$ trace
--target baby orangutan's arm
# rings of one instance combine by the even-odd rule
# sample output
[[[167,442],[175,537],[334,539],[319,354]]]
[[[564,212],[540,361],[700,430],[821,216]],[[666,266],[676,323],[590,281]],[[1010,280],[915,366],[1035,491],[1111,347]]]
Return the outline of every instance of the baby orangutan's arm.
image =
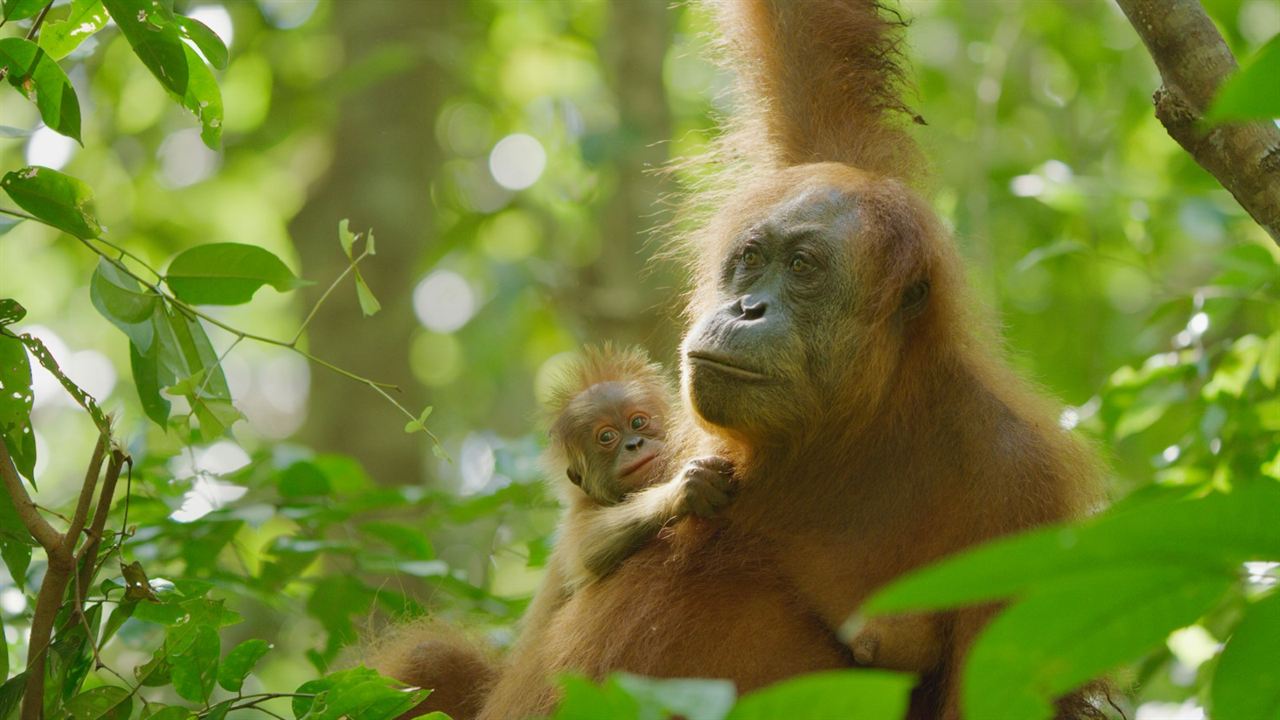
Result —
[[[640,490],[619,504],[611,506],[571,509],[557,547],[564,552],[567,588],[572,592],[611,573],[620,563],[653,537],[668,523],[686,516],[712,517],[731,500],[733,489],[733,465],[719,456],[706,456],[691,460],[669,481]]]

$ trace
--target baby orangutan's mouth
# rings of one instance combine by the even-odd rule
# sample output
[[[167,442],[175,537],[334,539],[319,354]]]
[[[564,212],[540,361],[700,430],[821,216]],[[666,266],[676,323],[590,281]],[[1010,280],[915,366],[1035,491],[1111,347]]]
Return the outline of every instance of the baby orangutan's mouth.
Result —
[[[651,462],[656,457],[656,453],[650,453],[640,458],[621,470],[620,476],[625,477],[631,475]]]

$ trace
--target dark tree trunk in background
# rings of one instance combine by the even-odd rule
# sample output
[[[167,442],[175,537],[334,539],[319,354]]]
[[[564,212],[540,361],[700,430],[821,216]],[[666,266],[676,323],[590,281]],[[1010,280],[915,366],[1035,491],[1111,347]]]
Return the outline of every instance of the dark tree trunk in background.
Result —
[[[353,231],[374,227],[378,253],[361,264],[361,270],[383,306],[380,314],[364,319],[349,285],[331,297],[311,326],[309,340],[313,353],[348,370],[402,387],[399,400],[416,413],[425,397],[411,373],[407,345],[416,325],[411,298],[421,255],[433,226],[429,186],[441,158],[432,129],[451,74],[437,60],[447,53],[429,53],[431,47],[451,42],[441,34],[452,25],[453,3],[411,0],[367,2],[343,2],[333,3],[333,26],[341,36],[349,69],[333,87],[339,114],[333,140],[333,162],[326,177],[311,189],[309,201],[290,226],[307,278],[317,281],[308,298],[312,303],[346,264],[335,235],[338,221],[348,216]],[[417,482],[427,446],[422,436],[409,437],[400,431],[406,421],[389,403],[369,389],[321,368],[313,368],[309,414],[301,439],[322,451],[348,453],[359,459],[380,483]]]
[[[654,252],[662,247],[663,237],[649,233],[670,217],[658,203],[663,194],[672,192],[672,182],[652,173],[667,163],[671,128],[670,115],[663,79],[663,61],[670,43],[675,12],[666,2],[642,0],[608,3],[609,22],[601,40],[601,56],[618,109],[619,125],[616,149],[607,160],[616,175],[616,192],[604,203],[600,213],[601,257],[583,272],[579,311],[585,320],[590,339],[645,345],[663,362],[671,360],[679,337],[680,281],[670,267],[651,263]]]

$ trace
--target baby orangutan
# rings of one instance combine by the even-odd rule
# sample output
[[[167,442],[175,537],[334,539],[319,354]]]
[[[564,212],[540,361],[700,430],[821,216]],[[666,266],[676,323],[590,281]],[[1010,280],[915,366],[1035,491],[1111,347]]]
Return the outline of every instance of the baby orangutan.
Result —
[[[606,345],[603,349],[587,348],[582,359],[572,366],[553,391],[551,401],[550,446],[544,460],[552,477],[559,477],[567,507],[549,569],[547,592],[556,581],[569,593],[612,572],[618,564],[669,523],[685,516],[712,517],[731,500],[733,466],[726,460],[712,455],[691,460],[674,479],[669,472],[678,450],[667,441],[674,394],[660,370],[640,349],[616,350]]]

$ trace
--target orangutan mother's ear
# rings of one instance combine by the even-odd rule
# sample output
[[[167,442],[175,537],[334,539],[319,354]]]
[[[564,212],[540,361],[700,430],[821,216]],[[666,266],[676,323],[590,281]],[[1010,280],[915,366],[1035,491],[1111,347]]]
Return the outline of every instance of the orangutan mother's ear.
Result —
[[[930,284],[928,280],[920,280],[910,286],[904,291],[900,309],[903,320],[909,320],[919,315],[926,307],[930,291]]]

